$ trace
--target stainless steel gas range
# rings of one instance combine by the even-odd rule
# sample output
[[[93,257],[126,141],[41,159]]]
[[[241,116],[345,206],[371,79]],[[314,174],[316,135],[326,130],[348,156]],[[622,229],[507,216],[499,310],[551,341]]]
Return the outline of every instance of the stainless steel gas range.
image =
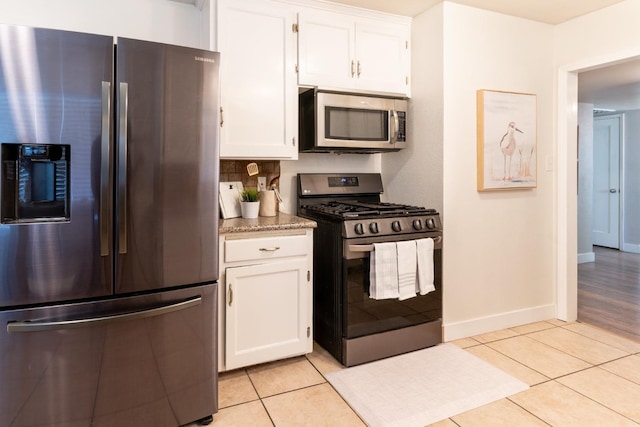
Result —
[[[355,365],[435,345],[442,342],[442,226],[439,215],[434,209],[382,202],[380,196],[383,191],[381,174],[301,174],[297,176],[298,192],[298,215],[315,220],[318,225],[314,232],[314,340],[346,366]],[[376,299],[371,294],[371,255],[378,243],[416,241],[422,239],[433,239],[433,283],[435,290],[406,299]]]

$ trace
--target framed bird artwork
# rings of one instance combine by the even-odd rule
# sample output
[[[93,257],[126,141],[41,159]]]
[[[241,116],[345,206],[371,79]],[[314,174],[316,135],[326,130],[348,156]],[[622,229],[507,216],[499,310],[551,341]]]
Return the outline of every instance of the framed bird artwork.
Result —
[[[477,90],[477,191],[532,189],[537,187],[537,98],[535,94],[488,90]]]

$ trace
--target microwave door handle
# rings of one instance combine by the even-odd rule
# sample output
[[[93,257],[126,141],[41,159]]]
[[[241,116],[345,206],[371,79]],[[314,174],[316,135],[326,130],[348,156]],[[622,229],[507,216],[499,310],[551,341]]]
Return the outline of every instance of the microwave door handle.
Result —
[[[393,117],[394,130],[393,131],[393,136],[390,142],[390,143],[394,144],[397,142],[399,130],[399,118],[398,114],[396,110],[391,110],[391,113]]]

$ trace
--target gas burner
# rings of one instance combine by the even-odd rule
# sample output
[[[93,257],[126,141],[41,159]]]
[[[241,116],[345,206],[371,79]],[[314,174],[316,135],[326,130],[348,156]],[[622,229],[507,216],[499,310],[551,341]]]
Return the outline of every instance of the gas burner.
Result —
[[[432,214],[436,213],[436,209],[429,209],[422,207],[382,202],[335,201],[301,206],[308,211],[318,212],[334,216],[345,218],[388,217],[403,216],[423,214]]]

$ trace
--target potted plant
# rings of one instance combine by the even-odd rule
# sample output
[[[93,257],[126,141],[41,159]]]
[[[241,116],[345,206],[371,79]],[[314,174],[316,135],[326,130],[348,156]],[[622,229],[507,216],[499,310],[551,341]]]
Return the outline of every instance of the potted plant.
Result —
[[[259,194],[257,188],[253,187],[245,187],[241,193],[241,212],[243,218],[257,218],[259,211]]]

